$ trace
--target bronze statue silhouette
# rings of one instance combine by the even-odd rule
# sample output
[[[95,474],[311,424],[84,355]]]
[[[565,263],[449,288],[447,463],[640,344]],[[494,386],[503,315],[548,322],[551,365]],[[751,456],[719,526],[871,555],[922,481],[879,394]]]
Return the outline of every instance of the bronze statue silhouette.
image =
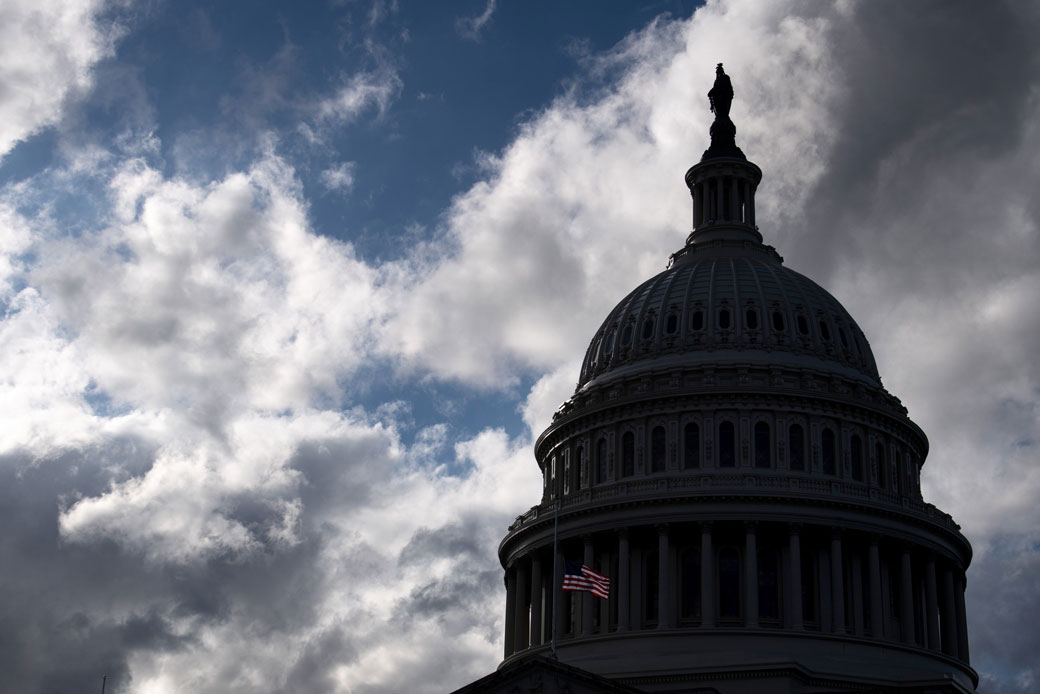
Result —
[[[729,116],[734,93],[730,77],[724,72],[722,63],[718,63],[716,69],[716,77],[712,88],[708,93],[711,110],[715,114],[715,118],[709,129],[711,140],[710,148],[705,151],[702,160],[714,158],[737,158],[746,160],[745,156],[735,142],[736,127]]]
[[[729,113],[734,94],[733,88],[729,76],[725,74],[722,63],[718,63],[716,70],[716,78],[712,88],[708,93],[711,110],[715,115],[717,119],[724,120],[729,118]]]

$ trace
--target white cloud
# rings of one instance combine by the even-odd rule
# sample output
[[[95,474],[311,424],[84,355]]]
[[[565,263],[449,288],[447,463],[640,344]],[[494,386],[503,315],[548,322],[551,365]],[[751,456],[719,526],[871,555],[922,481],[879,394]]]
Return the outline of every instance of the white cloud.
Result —
[[[325,126],[337,126],[352,122],[366,110],[373,107],[381,114],[385,113],[390,104],[400,92],[403,84],[396,72],[387,68],[378,71],[357,73],[348,78],[333,94],[320,100],[315,107],[315,113],[318,123]]]
[[[18,142],[59,121],[65,100],[89,89],[92,83],[91,70],[98,61],[110,54],[122,31],[118,27],[99,23],[97,16],[107,3],[102,0],[68,2],[63,0],[9,0],[0,5],[0,159]]]
[[[742,5],[713,5],[698,11],[696,22],[660,22],[627,40],[592,69],[620,68],[620,76],[610,89],[592,97],[563,96],[524,126],[520,135],[498,158],[482,158],[490,178],[457,197],[447,216],[445,257],[430,267],[428,247],[420,249],[419,269],[402,269],[415,286],[397,297],[400,302],[382,336],[386,349],[400,354],[401,364],[486,386],[510,382],[518,372],[550,370],[583,351],[603,315],[637,283],[664,268],[668,255],[682,245],[689,226],[689,195],[681,178],[706,145],[710,116],[705,95],[715,62],[727,59],[739,90],[734,112],[742,146],[767,171],[785,172],[767,179],[760,196],[760,218],[796,213],[822,171],[821,152],[830,140],[825,119],[826,99],[835,93],[829,60],[819,45],[826,45],[828,22],[817,18],[783,18]],[[792,72],[812,81],[804,92],[776,88]],[[757,50],[769,53],[768,63],[756,62]]]
[[[473,41],[479,42],[481,39],[481,33],[491,20],[496,7],[496,0],[487,0],[487,3],[482,13],[474,17],[461,17],[456,20],[456,31],[464,38]]]
[[[320,179],[327,190],[332,191],[349,192],[354,185],[356,164],[355,162],[342,162],[321,172]]]

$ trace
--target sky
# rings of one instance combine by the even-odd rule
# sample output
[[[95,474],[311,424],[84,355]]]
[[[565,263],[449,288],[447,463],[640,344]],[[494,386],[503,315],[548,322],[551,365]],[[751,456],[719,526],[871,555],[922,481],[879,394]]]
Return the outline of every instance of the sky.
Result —
[[[0,668],[4,690],[32,693],[105,690],[112,693],[445,692],[491,672],[501,658],[504,592],[495,549],[509,523],[541,495],[531,444],[576,385],[581,356],[602,318],[635,285],[660,270],[689,233],[691,209],[682,175],[708,145],[708,91],[719,61],[733,78],[737,143],[765,172],[756,203],[761,231],[789,265],[831,290],[870,338],[883,379],[931,439],[922,479],[924,498],[953,515],[975,548],[966,588],[972,660],[987,694],[1040,689],[1035,647],[1040,641],[1040,310],[1040,7],[1027,0],[814,3],[758,0],[629,2],[520,0],[199,3],[188,0],[5,0],[0,6]]]

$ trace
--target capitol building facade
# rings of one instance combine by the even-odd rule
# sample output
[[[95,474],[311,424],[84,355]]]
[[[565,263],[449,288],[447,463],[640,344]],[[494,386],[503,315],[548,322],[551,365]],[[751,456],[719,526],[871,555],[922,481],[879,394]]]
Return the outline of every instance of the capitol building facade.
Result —
[[[729,108],[733,90],[720,64],[710,97],[715,115],[709,148],[685,176],[693,202],[693,230],[662,272],[642,283],[618,303],[591,338],[574,393],[537,441],[534,453],[544,479],[541,500],[511,525],[499,548],[506,584],[505,653],[499,670],[458,692],[792,692],[973,692],[979,681],[969,662],[964,592],[971,547],[951,517],[922,498],[919,479],[929,448],[925,435],[882,384],[866,335],[836,299],[813,281],[784,266],[781,256],[762,241],[754,200],[763,173],[737,148]],[[565,559],[582,562],[612,581],[609,599],[559,590]]]

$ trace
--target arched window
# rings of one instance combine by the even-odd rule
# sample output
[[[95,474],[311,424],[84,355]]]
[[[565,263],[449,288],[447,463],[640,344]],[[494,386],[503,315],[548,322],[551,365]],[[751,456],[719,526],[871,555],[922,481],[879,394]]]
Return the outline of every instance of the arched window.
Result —
[[[767,468],[771,467],[771,442],[770,429],[768,423],[760,421],[755,424],[754,431],[754,437],[755,447],[754,452],[755,468]]]
[[[724,330],[730,328],[730,311],[726,308],[721,308],[718,313],[718,327]]]
[[[758,329],[758,314],[756,310],[752,308],[746,309],[745,318],[745,324],[748,329],[753,330]]]
[[[829,428],[824,428],[821,435],[821,448],[822,468],[823,474],[830,475],[836,475],[836,460],[835,437],[833,430]]]
[[[608,356],[612,354],[613,352],[615,336],[615,332],[613,327],[609,332],[604,342],[603,353]]]
[[[571,490],[571,462],[567,451],[564,452],[563,475],[563,493],[565,496],[570,494]]]
[[[700,467],[700,447],[699,426],[693,422],[689,422],[684,426],[683,459],[683,465],[684,469],[695,469]]]
[[[830,333],[828,324],[822,319],[819,322],[819,326],[821,338],[825,341],[830,341]]]
[[[601,437],[597,442],[596,447],[596,483],[601,484],[607,481],[608,462],[607,459],[607,442],[605,437]]]
[[[725,468],[732,468],[736,466],[735,434],[734,423],[727,421],[722,421],[719,426],[719,466]]]
[[[801,335],[809,335],[809,327],[808,322],[804,315],[799,314],[796,319],[798,331]]]
[[[850,453],[851,471],[851,475],[854,480],[862,482],[864,478],[863,471],[863,462],[862,441],[861,437],[857,435],[853,435],[850,440],[851,449]]]
[[[629,431],[622,436],[622,464],[621,477],[629,477],[634,475],[635,465],[635,444],[633,432]]]
[[[675,334],[678,329],[678,315],[675,313],[669,313],[666,320],[666,333],[670,335]]]
[[[588,477],[584,447],[580,445],[575,449],[575,458],[578,471],[578,484],[579,488],[584,488],[588,487]]]
[[[681,588],[680,599],[680,614],[682,619],[698,619],[701,615],[701,551],[699,547],[689,547],[682,554],[680,562],[680,584]]]
[[[645,554],[644,567],[644,583],[645,589],[644,617],[646,622],[652,623],[658,621],[659,591],[659,557],[657,551],[652,551]]]
[[[741,615],[741,603],[740,599],[741,587],[741,570],[739,553],[735,548],[726,547],[719,550],[718,561],[719,618],[724,620],[732,620],[739,619]]]
[[[704,315],[702,310],[697,310],[691,315],[690,324],[690,329],[693,331],[701,331],[704,327]]]
[[[878,472],[878,484],[882,489],[887,488],[888,484],[887,465],[887,458],[885,454],[885,445],[881,442],[877,442],[875,446],[875,454]]]
[[[655,318],[651,315],[644,320],[642,331],[642,340],[648,340],[653,337],[655,325]]]
[[[774,311],[772,314],[772,322],[773,330],[777,332],[782,332],[785,328],[785,324],[783,314],[779,311]]]
[[[666,465],[666,441],[665,428],[662,426],[657,426],[653,428],[651,435],[651,472],[656,473],[664,472]]]
[[[633,328],[631,323],[627,323],[624,327],[621,334],[621,348],[627,348],[631,344],[632,338]]]
[[[551,459],[550,468],[549,491],[549,496],[551,499],[556,497],[558,493],[556,480],[557,478],[557,458],[554,454]]]
[[[759,617],[765,620],[780,620],[780,601],[779,564],[776,551],[770,548],[764,548],[758,552],[757,560],[758,572],[758,595]]]
[[[788,436],[788,441],[790,461],[790,469],[793,471],[805,471],[805,443],[803,427],[799,424],[793,424],[789,427]]]

